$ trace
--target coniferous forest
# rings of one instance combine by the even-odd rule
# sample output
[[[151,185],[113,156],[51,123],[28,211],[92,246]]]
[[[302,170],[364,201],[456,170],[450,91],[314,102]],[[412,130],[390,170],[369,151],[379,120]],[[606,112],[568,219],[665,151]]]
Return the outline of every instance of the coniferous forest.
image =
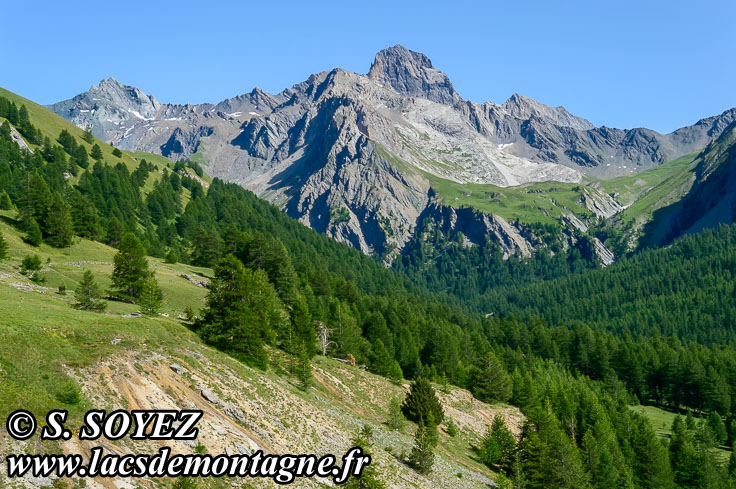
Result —
[[[122,257],[149,255],[213,269],[207,299],[191,326],[202,340],[251,366],[268,369],[267,347],[279,349],[308,366],[310,358],[323,353],[316,344],[317,328],[322,325],[334,332],[324,352],[333,357],[348,358],[393,381],[411,380],[418,393],[426,380],[465,387],[479,400],[517,405],[527,418],[520,438],[509,437],[501,425],[490,428],[478,459],[506,475],[502,483],[515,488],[736,488],[736,458],[716,449],[736,444],[736,226],[725,226],[684,237],[669,247],[640,251],[603,269],[581,247],[553,254],[542,251],[530,259],[504,259],[493,243],[473,248],[463,247],[457,237],[435,236],[433,242],[413,242],[390,269],[351,248],[316,233],[236,184],[215,180],[207,184],[202,166],[184,159],[165,168],[142,159],[133,171],[120,162],[105,160],[97,144],[75,138],[65,130],[53,141],[33,125],[25,108],[0,97],[0,192],[0,207],[18,212],[12,222],[31,244],[45,243],[62,249],[81,237],[119,247]],[[649,421],[629,408],[637,404],[652,405],[677,413],[670,438],[660,439]],[[441,411],[423,417],[420,400],[406,409],[424,428],[440,423]],[[11,136],[11,126],[40,151],[20,150]],[[79,304],[96,308],[95,294],[80,292]],[[128,286],[132,296],[145,296],[145,280]],[[296,372],[308,385],[308,368]],[[417,453],[418,468],[428,462]]]

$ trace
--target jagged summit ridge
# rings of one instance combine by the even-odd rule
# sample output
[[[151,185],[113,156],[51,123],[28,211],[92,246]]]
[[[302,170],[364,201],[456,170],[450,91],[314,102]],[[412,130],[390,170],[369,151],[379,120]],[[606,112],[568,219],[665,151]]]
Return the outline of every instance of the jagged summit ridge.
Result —
[[[411,51],[400,45],[396,45],[378,52],[368,73],[368,77],[392,88],[400,94],[415,97],[420,97],[444,104],[452,104],[462,100],[455,90],[447,75],[433,66],[431,61],[425,54]]]

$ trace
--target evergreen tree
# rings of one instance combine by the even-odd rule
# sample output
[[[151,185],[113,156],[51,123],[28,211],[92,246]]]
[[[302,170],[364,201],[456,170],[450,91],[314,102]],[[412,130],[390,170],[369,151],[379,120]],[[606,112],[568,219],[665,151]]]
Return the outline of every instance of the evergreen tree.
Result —
[[[0,194],[0,210],[11,210],[13,207],[13,205],[9,195],[8,195],[7,191],[3,190]]]
[[[524,432],[521,446],[524,476],[527,482],[526,487],[530,489],[546,489],[552,487],[562,489],[586,489],[590,488],[588,475],[585,471],[576,445],[565,433],[560,426],[548,403],[545,407],[535,409],[524,428]]]
[[[516,442],[513,435],[507,427],[503,419],[500,415],[496,415],[491,426],[482,440],[479,449],[480,460],[489,467],[499,466],[505,471],[510,472],[514,461],[516,446]]]
[[[67,247],[71,245],[74,234],[74,229],[69,206],[62,199],[60,195],[56,194],[53,198],[48,210],[45,224],[46,242],[51,245],[57,247]]]
[[[160,308],[163,302],[163,293],[153,273],[151,273],[143,279],[141,286],[140,295],[137,299],[137,303],[141,308],[141,312],[146,315],[155,315]]]
[[[312,371],[310,357],[305,346],[301,343],[300,343],[295,355],[296,367],[296,375],[299,382],[299,386],[303,391],[307,391],[311,385],[312,381]]]
[[[112,153],[115,157],[120,158],[121,158],[123,154],[119,148],[114,148],[112,151]]]
[[[112,276],[112,282],[115,292],[121,296],[128,299],[138,299],[141,295],[145,279],[150,275],[145,249],[137,237],[132,233],[127,233],[122,238],[118,251],[114,257],[114,266]]]
[[[388,410],[388,425],[392,430],[397,431],[402,431],[405,423],[405,419],[401,409],[401,398],[392,398],[389,403]]]
[[[434,448],[437,442],[436,427],[430,413],[427,418],[427,425],[421,419],[415,433],[414,442],[409,458],[409,464],[418,472],[424,474],[431,472],[434,462]]]
[[[496,402],[506,402],[511,398],[512,392],[512,384],[511,379],[503,365],[494,354],[490,350],[485,356],[479,366],[474,369],[474,379],[472,391],[476,398],[489,403]]]
[[[288,320],[275,291],[263,272],[246,269],[234,256],[228,255],[219,262],[214,271],[214,277],[211,281],[205,307],[197,324],[197,330],[205,342],[227,351],[251,365],[263,368],[267,367],[268,358],[263,344],[274,342],[274,331],[280,329],[282,322]]]
[[[192,254],[192,263],[198,266],[207,267],[213,267],[218,261],[220,257],[221,243],[220,237],[214,227],[208,227],[200,226],[192,242],[193,247]]]
[[[71,198],[71,213],[75,234],[81,237],[92,239],[97,239],[101,234],[98,213],[91,201],[86,196],[76,191]]]
[[[111,246],[115,247],[121,242],[123,235],[123,227],[120,221],[116,217],[112,217],[108,222],[105,238],[105,242]]]
[[[82,139],[89,144],[92,144],[94,141],[94,137],[92,131],[91,126],[87,125],[82,136]]]
[[[395,383],[400,383],[402,378],[402,372],[398,362],[392,358],[380,339],[377,339],[373,345],[373,354],[371,358],[372,370],[377,374],[386,377]]]
[[[41,260],[39,256],[34,254],[35,255],[26,255],[23,259],[21,263],[21,272],[28,277],[32,281],[38,283],[44,282],[44,278],[41,274],[42,264]]]
[[[726,426],[721,416],[716,412],[714,411],[710,413],[707,419],[707,425],[715,439],[715,441],[718,445],[722,445],[726,443],[728,436]]]
[[[599,489],[634,489],[633,476],[620,449],[615,433],[604,417],[600,416],[594,425],[585,434],[582,441],[582,451],[584,464],[591,477],[592,487]]]
[[[90,156],[96,161],[101,161],[103,157],[103,154],[99,145],[98,144],[94,144],[90,153]]]
[[[373,457],[370,464],[364,468],[360,475],[350,477],[343,487],[347,489],[384,489],[386,486],[378,477],[377,471],[374,463],[375,459]],[[372,434],[372,430],[368,425],[364,425],[361,429],[351,441],[351,446],[361,448],[364,455],[371,456]]]
[[[674,487],[673,477],[667,451],[646,419],[640,417],[633,420],[631,431],[629,435],[632,452],[631,462],[634,478],[635,487],[645,489],[670,489]]]
[[[2,233],[0,233],[0,261],[4,261],[8,258],[8,254],[9,246],[7,242]]]
[[[75,290],[75,298],[76,302],[73,306],[79,309],[102,312],[107,307],[107,303],[100,299],[101,295],[99,286],[97,284],[91,271],[86,269],[79,284]]]
[[[402,405],[402,411],[407,418],[412,421],[426,423],[429,416],[434,420],[442,422],[444,415],[443,409],[430,382],[425,377],[421,377],[412,383],[410,390],[405,399]]]
[[[32,245],[37,247],[41,244],[42,240],[42,235],[41,230],[37,222],[34,218],[30,218],[30,219],[25,226],[26,232],[25,241]]]

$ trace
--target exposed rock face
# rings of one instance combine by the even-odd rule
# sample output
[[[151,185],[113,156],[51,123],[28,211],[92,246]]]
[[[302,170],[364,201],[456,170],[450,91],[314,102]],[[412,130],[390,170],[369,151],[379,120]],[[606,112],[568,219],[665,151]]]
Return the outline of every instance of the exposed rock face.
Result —
[[[451,104],[461,101],[460,97],[455,91],[447,75],[441,71],[434,68],[430,60],[426,55],[411,51],[400,45],[392,47],[381,51],[377,54],[368,74],[369,78],[392,88],[400,94],[412,97],[419,97],[443,104]]]
[[[430,199],[428,175],[462,183],[482,183],[506,187],[540,181],[580,182],[584,173],[605,177],[629,174],[702,148],[736,119],[736,108],[666,135],[643,129],[625,130],[597,127],[559,107],[550,107],[515,93],[505,104],[465,102],[454,89],[447,75],[435,68],[426,56],[396,45],[377,54],[367,76],[338,69],[317,74],[275,96],[258,89],[216,104],[186,105],[163,104],[138,89],[108,79],[72,99],[52,105],[51,109],[82,127],[91,126],[94,133],[121,148],[158,153],[175,160],[197,153],[208,163],[208,174],[238,183],[285,209],[289,214],[316,229],[369,253],[380,253],[389,258],[409,240]],[[509,252],[525,254],[533,244],[523,245],[512,236],[515,231],[491,216],[486,232],[506,233]],[[608,217],[620,209],[612,199],[591,194],[584,197],[586,207],[600,217]]]
[[[19,148],[28,150],[32,152],[33,151],[28,145],[20,134],[15,128],[11,126],[10,129],[10,136],[13,141],[17,144]]]
[[[420,219],[422,224],[430,221],[441,230],[442,234],[447,236],[460,232],[464,234],[468,244],[480,244],[489,239],[499,245],[506,257],[514,255],[528,257],[541,242],[526,225],[519,223],[512,224],[499,216],[486,214],[470,208],[464,208],[458,209],[440,205],[432,201],[424,211]]]

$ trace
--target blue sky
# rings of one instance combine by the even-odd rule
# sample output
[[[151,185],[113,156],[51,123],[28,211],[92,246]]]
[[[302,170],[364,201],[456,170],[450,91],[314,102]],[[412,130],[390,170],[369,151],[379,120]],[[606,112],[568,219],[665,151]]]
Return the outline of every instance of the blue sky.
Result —
[[[3,48],[0,52],[0,85],[43,104],[68,98],[109,76],[138,87],[165,102],[213,102],[251,90],[255,85],[273,93],[304,80],[310,73],[340,67],[365,74],[378,50],[397,43],[428,55],[437,67],[448,73],[460,95],[469,100],[502,102],[515,91],[550,105],[560,105],[598,125],[617,127],[648,127],[665,132],[736,106],[736,34],[733,27],[736,2],[726,1],[490,2],[450,1],[334,1],[314,2],[190,1],[65,2],[38,0],[31,2],[13,2],[3,6]]]

